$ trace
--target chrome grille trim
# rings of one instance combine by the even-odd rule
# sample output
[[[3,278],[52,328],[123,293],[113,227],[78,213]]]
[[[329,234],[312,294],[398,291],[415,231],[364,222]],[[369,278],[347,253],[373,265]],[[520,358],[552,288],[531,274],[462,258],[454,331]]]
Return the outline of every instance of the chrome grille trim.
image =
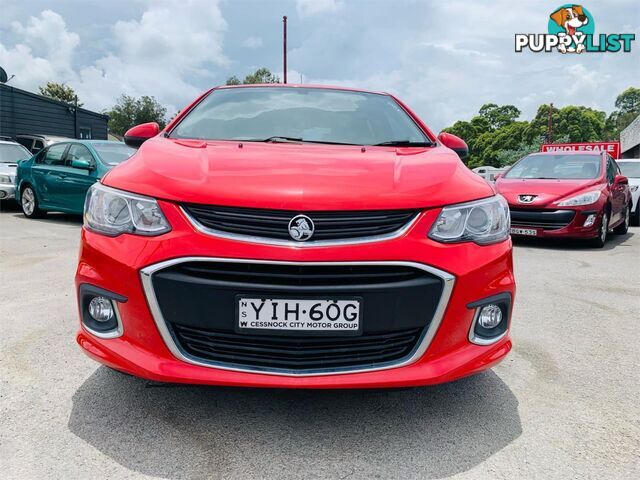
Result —
[[[211,368],[233,371],[297,377],[359,373],[373,371],[377,371],[406,366],[416,362],[424,355],[436,334],[442,321],[452,293],[455,282],[455,276],[437,268],[415,262],[403,261],[324,262],[297,262],[205,257],[182,257],[161,262],[141,269],[140,276],[143,288],[152,316],[161,336],[171,353],[178,359],[191,364]],[[357,367],[316,369],[312,371],[286,371],[255,367],[237,367],[215,362],[207,362],[188,354],[179,348],[162,315],[155,293],[152,277],[155,272],[177,264],[188,262],[218,262],[293,265],[316,265],[320,266],[343,265],[385,265],[406,266],[423,270],[436,276],[443,280],[443,289],[435,312],[431,321],[424,331],[416,349],[411,356],[389,364],[379,365],[368,367]]]
[[[291,240],[285,240],[253,235],[245,235],[223,231],[207,227],[201,223],[190,213],[182,206],[179,207],[185,217],[196,230],[207,235],[226,239],[258,244],[292,247],[306,248],[313,247],[336,246],[353,245],[378,242],[395,239],[400,237],[407,233],[420,217],[421,213],[416,213],[404,226],[393,232],[380,235],[357,237],[345,239],[325,240],[314,241],[313,239],[303,242]]]

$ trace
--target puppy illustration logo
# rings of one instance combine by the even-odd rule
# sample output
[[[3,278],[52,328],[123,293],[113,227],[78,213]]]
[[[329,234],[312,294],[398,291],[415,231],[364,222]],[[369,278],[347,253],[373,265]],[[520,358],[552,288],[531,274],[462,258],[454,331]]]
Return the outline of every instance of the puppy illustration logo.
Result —
[[[594,31],[594,23],[590,13],[582,5],[564,5],[556,10],[550,15],[549,26],[549,33],[557,35],[560,37],[566,36],[572,42],[564,42],[561,40],[557,50],[563,53],[581,53],[585,51],[586,47],[584,43],[584,35],[591,35]]]
[[[542,53],[559,52],[563,54],[572,53],[631,53],[632,44],[635,40],[636,33],[601,33],[595,34],[595,23],[592,15],[583,5],[565,4],[556,9],[547,17],[548,33],[515,33],[515,52],[520,53],[526,50],[535,53]]]

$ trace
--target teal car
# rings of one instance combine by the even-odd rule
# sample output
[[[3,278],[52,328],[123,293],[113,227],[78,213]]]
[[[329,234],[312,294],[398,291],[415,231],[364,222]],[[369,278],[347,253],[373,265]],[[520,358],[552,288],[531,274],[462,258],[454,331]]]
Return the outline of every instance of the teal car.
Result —
[[[125,161],[137,151],[121,142],[92,140],[74,140],[53,144],[41,150],[28,160],[21,161],[18,165],[16,179],[16,199],[22,207],[24,215],[29,218],[41,217],[47,212],[52,211],[76,214],[82,214],[84,202],[88,189],[112,168]]]

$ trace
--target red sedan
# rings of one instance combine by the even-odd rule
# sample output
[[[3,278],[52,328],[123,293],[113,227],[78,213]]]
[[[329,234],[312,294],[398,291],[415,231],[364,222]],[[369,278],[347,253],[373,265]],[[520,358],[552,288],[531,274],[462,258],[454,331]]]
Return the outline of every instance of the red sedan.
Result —
[[[513,165],[505,175],[497,180],[496,187],[509,203],[511,219],[511,234],[516,235],[552,238],[563,237],[570,238],[589,239],[595,247],[604,247],[609,230],[624,235],[628,230],[632,203],[628,180],[621,172],[617,164],[607,153],[563,152],[547,152],[528,155]]]
[[[216,88],[199,97],[160,133],[156,124],[145,124],[127,131],[126,142],[141,147],[132,158],[114,169],[88,192],[76,279],[80,319],[77,342],[89,356],[117,370],[156,381],[262,387],[321,388],[401,387],[445,382],[482,371],[498,363],[511,349],[509,329],[515,290],[507,203],[493,188],[465,167],[458,156],[467,154],[466,144],[456,137],[444,133],[436,137],[409,108],[391,95],[337,88],[281,85]]]

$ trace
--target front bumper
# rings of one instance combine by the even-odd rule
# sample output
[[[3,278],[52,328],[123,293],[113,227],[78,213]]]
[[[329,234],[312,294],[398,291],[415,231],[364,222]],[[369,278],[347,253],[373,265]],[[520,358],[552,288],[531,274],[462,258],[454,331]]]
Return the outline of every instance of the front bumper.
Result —
[[[510,241],[483,247],[471,243],[446,245],[431,241],[425,236],[438,213],[437,209],[424,212],[408,232],[396,239],[369,244],[310,248],[298,248],[253,244],[210,236],[195,230],[176,206],[167,202],[159,202],[173,229],[169,234],[151,238],[127,235],[111,238],[83,230],[76,285],[89,284],[125,297],[126,301],[117,304],[123,334],[116,338],[100,338],[81,326],[77,336],[78,343],[89,356],[118,370],[151,380],[167,382],[262,387],[314,388],[368,388],[414,386],[446,382],[484,370],[501,360],[512,347],[508,331],[491,345],[476,345],[468,339],[476,310],[468,306],[484,298],[503,293],[515,294]],[[302,373],[246,370],[220,365],[204,364],[179,354],[154,314],[154,299],[144,292],[145,271],[164,262],[185,257],[235,259],[246,262],[259,261],[302,264],[408,262],[446,273],[452,280],[448,299],[440,305],[439,321],[429,326],[424,350],[405,361],[370,369]]]
[[[595,204],[577,207],[526,208],[521,205],[510,205],[512,234],[513,228],[532,229],[536,231],[535,237],[542,238],[565,238],[586,239],[598,237],[604,209],[603,205]],[[585,226],[585,222],[591,215],[596,215],[591,225]]]
[[[0,183],[0,200],[10,199],[14,199],[15,197],[16,188],[14,184],[8,184]]]

